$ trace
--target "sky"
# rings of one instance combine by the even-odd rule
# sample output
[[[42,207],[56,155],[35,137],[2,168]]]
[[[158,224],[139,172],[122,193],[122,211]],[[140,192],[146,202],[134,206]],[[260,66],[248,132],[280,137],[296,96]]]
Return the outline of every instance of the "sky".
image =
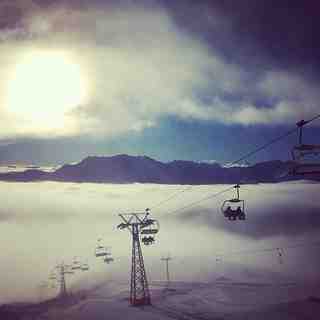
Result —
[[[319,42],[316,31],[320,28],[317,13],[320,8],[316,1],[236,1],[226,0],[215,1],[123,0],[119,1],[87,0],[5,0],[0,3],[0,114],[3,124],[0,128],[0,163],[29,162],[37,164],[58,164],[80,160],[88,155],[110,155],[120,153],[146,155],[164,161],[178,159],[229,162],[293,127],[298,120],[311,118],[319,113]],[[292,136],[248,161],[253,162],[274,159],[288,159],[296,138]],[[306,138],[315,143],[320,132],[318,120],[308,127]]]

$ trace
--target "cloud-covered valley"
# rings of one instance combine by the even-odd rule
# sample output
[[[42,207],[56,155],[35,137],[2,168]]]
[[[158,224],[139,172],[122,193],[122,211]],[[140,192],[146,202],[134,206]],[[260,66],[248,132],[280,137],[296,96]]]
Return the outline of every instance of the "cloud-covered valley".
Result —
[[[234,194],[227,194],[223,197],[210,200],[188,210],[172,213],[173,211],[207,195],[225,188],[225,186],[196,186],[159,207],[155,206],[171,195],[180,190],[182,186],[141,184],[122,185],[57,183],[53,182],[41,183],[1,183],[2,204],[0,212],[1,241],[4,245],[1,253],[2,271],[6,276],[1,283],[0,294],[2,298],[1,302],[34,299],[38,297],[40,283],[47,280],[48,275],[57,262],[71,263],[74,255],[89,263],[91,268],[90,275],[80,274],[68,279],[68,285],[75,288],[96,285],[108,279],[127,281],[130,261],[130,236],[128,232],[117,230],[116,226],[121,222],[117,214],[135,211],[141,212],[147,207],[156,207],[152,211],[152,216],[160,221],[160,230],[154,246],[143,248],[150,280],[163,279],[163,269],[158,259],[169,252],[174,258],[172,266],[173,278],[177,280],[210,281],[222,275],[235,279],[253,281],[251,277],[244,274],[255,274],[255,281],[270,281],[312,279],[318,275],[317,267],[319,260],[318,249],[319,245],[311,245],[318,240],[320,223],[318,215],[320,203],[317,199],[318,185],[307,182],[253,185],[243,186],[241,196],[246,200],[247,220],[233,222],[225,219],[220,212],[221,202]],[[113,265],[107,266],[93,256],[98,237],[103,239],[106,245],[111,246],[115,261]],[[305,244],[295,249],[284,249],[284,264],[279,265],[276,251],[264,252],[264,248],[289,247],[296,244]],[[217,258],[222,258],[223,265],[217,265]],[[250,252],[246,254],[233,254],[244,251]],[[56,291],[52,290],[47,294],[54,295]],[[301,273],[302,264],[305,272]]]

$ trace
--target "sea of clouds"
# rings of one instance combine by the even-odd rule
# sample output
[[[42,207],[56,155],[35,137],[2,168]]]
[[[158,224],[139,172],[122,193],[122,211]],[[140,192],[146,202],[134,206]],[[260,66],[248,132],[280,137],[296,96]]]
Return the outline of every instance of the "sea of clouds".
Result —
[[[56,289],[44,291],[39,288],[40,282],[47,281],[49,273],[58,262],[71,263],[75,255],[90,264],[90,272],[80,272],[67,279],[68,286],[74,290],[94,286],[109,280],[128,281],[130,266],[130,232],[117,230],[117,225],[121,222],[118,213],[142,212],[148,207],[152,209],[152,216],[160,221],[160,229],[155,246],[143,247],[149,280],[164,280],[164,264],[160,261],[161,257],[169,253],[174,258],[171,263],[172,279],[184,281],[212,281],[221,276],[240,281],[298,281],[302,279],[314,279],[317,275],[319,256],[319,245],[310,245],[316,241],[320,222],[319,214],[320,202],[318,195],[319,184],[306,182],[300,182],[273,184],[262,184],[242,186],[241,195],[246,200],[247,220],[233,222],[225,219],[219,209],[224,199],[233,197],[232,191],[221,196],[181,211],[172,212],[208,195],[226,189],[226,185],[196,186],[178,195],[170,201],[157,207],[159,203],[186,187],[171,185],[137,184],[126,185],[96,184],[85,183],[81,184],[48,182],[34,183],[0,183],[0,192],[2,196],[0,213],[1,267],[0,303],[38,299],[55,295]],[[113,264],[107,265],[93,255],[98,238],[102,238],[105,245],[110,246],[115,260]],[[283,254],[284,258],[283,265],[279,263],[276,251],[265,252],[258,250],[279,247],[288,247],[301,243],[306,245],[292,249],[284,249]]]

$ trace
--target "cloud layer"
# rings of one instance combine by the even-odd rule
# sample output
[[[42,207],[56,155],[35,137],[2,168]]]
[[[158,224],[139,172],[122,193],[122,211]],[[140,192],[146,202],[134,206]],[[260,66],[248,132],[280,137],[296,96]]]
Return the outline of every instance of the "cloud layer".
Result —
[[[290,246],[299,243],[319,242],[318,233],[320,222],[318,215],[320,204],[317,200],[318,185],[301,182],[266,185],[244,186],[242,194],[246,201],[248,219],[244,222],[231,222],[225,219],[219,210],[224,198],[213,199],[189,210],[174,214],[170,212],[210,193],[224,189],[224,186],[198,186],[152,211],[153,217],[159,219],[160,229],[154,246],[143,248],[148,271],[149,280],[163,279],[163,266],[159,262],[160,257],[170,252],[174,258],[172,266],[174,280],[195,281],[209,281],[223,274],[232,279],[254,281],[250,275],[248,279],[243,270],[250,270],[257,273],[254,282],[269,281],[267,272],[279,273],[279,277],[298,279],[318,276],[319,246],[303,246],[289,250],[284,250],[284,264],[280,266],[275,252],[263,252],[244,255],[236,255],[231,252],[252,251],[273,247]],[[2,271],[6,276],[2,281],[0,292],[0,304],[7,301],[36,298],[38,294],[38,285],[47,279],[48,274],[57,262],[71,262],[74,256],[78,256],[88,261],[91,267],[89,284],[94,285],[108,279],[127,281],[130,268],[130,234],[126,231],[120,231],[115,228],[120,222],[119,213],[144,210],[146,206],[154,206],[179,190],[181,186],[131,184],[130,185],[81,184],[43,182],[45,183],[0,183],[0,190],[2,195],[2,206],[0,212],[0,232],[2,241],[5,245],[1,251]],[[107,268],[102,262],[94,257],[94,250],[98,238],[103,238],[106,244],[112,247],[115,263]],[[68,285],[73,285],[85,279],[85,274],[80,274],[68,280]],[[223,256],[222,266],[217,266],[216,258]],[[51,290],[48,294],[54,295],[57,290]],[[296,210],[289,210],[289,205]],[[16,282],[20,286],[13,286]]]
[[[293,123],[298,119],[311,117],[317,113],[318,87],[303,73],[299,73],[271,66],[257,73],[255,66],[231,63],[219,51],[180,27],[166,10],[160,6],[134,6],[126,4],[95,8],[77,9],[64,6],[54,6],[44,9],[34,6],[32,10],[22,9],[23,16],[18,15],[16,24],[6,23],[7,27],[1,29],[0,38],[2,75],[0,81],[3,91],[1,96],[5,97],[6,84],[22,54],[38,50],[61,50],[70,54],[81,67],[89,85],[89,98],[85,104],[74,106],[72,110],[66,114],[62,123],[55,126],[55,131],[36,125],[21,124],[18,119],[11,114],[5,99],[1,98],[0,103],[1,117],[6,120],[7,126],[1,128],[1,134],[7,137],[22,136],[43,136],[47,135],[70,136],[87,134],[101,136],[116,135],[133,131],[139,131],[156,125],[167,117],[174,117],[189,121],[210,121],[232,124],[250,125],[257,124],[271,125]],[[211,19],[223,28],[232,22],[217,12],[212,12]]]

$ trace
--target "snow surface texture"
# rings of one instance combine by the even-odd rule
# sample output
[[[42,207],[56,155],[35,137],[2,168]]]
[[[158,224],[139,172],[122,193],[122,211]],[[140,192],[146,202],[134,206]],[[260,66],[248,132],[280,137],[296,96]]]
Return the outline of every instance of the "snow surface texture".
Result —
[[[124,185],[57,183],[53,182],[31,183],[0,183],[2,202],[0,213],[0,233],[3,246],[0,254],[2,275],[0,290],[0,304],[20,301],[38,301],[53,297],[57,294],[57,289],[40,289],[39,284],[47,279],[49,273],[58,261],[71,262],[75,255],[90,263],[90,272],[77,274],[67,278],[68,291],[90,290],[87,300],[64,310],[53,310],[49,312],[63,312],[68,319],[84,319],[125,318],[135,314],[141,319],[164,319],[168,318],[187,319],[223,319],[234,313],[238,316],[264,309],[265,314],[272,312],[285,313],[286,308],[309,309],[318,307],[317,303],[306,299],[310,296],[319,294],[312,284],[318,282],[319,256],[319,246],[304,246],[293,249],[285,249],[283,263],[279,264],[277,252],[253,252],[259,249],[290,246],[295,244],[320,240],[317,236],[320,225],[319,211],[320,205],[319,184],[306,182],[248,185],[242,187],[241,196],[246,200],[247,220],[234,222],[226,221],[219,210],[222,200],[234,197],[232,192],[185,210],[172,213],[175,209],[224,189],[229,186],[196,186],[163,205],[155,207],[161,201],[186,186],[139,184]],[[119,231],[115,228],[120,221],[117,213],[142,211],[147,207],[151,207],[153,217],[159,219],[161,226],[155,246],[143,247],[148,278],[152,285],[153,300],[154,306],[143,310],[129,308],[127,303],[130,262],[130,240],[128,231]],[[94,257],[94,248],[99,237],[111,247],[116,262],[107,266]],[[164,265],[159,259],[170,252],[173,258],[169,265],[176,292],[163,293]],[[259,315],[251,319],[264,319]],[[73,316],[67,317],[69,310]],[[64,315],[59,315],[58,319],[63,319]]]
[[[320,311],[320,303],[309,299],[305,299],[306,289],[310,292],[319,292],[319,288],[309,286],[308,288],[294,284],[281,284],[247,283],[237,283],[226,281],[217,283],[193,283],[175,282],[171,284],[172,291],[165,290],[164,284],[152,285],[153,305],[142,308],[129,307],[126,298],[128,294],[125,285],[120,286],[110,282],[101,288],[90,293],[86,299],[75,305],[65,308],[57,307],[42,315],[40,319],[59,319],[63,320],[76,319],[82,320],[89,319],[143,319],[150,320],[173,319],[199,319],[203,320],[222,319],[270,319],[277,320],[298,319],[318,319]]]

